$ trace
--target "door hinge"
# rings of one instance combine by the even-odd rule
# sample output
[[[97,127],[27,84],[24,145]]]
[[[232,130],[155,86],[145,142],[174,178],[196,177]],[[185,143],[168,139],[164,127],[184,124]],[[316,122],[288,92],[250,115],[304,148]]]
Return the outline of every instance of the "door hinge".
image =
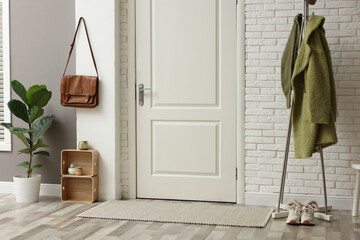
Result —
[[[235,168],[235,177],[237,181],[238,179],[238,170],[239,169]]]

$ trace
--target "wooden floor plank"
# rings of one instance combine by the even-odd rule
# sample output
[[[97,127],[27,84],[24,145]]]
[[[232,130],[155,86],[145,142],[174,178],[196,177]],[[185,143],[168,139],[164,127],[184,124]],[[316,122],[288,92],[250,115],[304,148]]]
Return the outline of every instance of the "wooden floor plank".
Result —
[[[204,226],[200,226],[199,231],[190,239],[193,240],[202,240],[206,239],[213,230],[214,230],[215,226],[202,225]]]

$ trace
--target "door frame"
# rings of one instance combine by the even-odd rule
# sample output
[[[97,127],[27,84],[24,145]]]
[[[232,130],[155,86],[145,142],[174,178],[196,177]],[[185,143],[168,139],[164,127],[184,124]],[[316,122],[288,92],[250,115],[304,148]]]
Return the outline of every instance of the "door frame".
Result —
[[[245,204],[245,127],[244,129],[245,121],[245,4],[243,0],[232,0],[237,2],[237,80],[236,84],[237,92],[237,145],[237,157],[236,161],[237,169],[237,177],[236,186],[237,204]],[[137,189],[136,148],[137,137],[136,126],[136,56],[136,36],[135,34],[136,30],[135,19],[136,13],[135,9],[136,0],[132,1],[128,1],[128,8],[127,12],[128,22],[128,93],[127,91],[128,99],[128,182],[128,198],[137,198]]]

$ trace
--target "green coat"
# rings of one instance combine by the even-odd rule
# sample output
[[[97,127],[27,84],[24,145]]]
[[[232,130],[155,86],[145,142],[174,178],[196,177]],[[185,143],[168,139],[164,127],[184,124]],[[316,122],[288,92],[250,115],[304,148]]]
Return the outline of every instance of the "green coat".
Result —
[[[281,62],[281,83],[284,94],[286,98],[287,108],[290,108],[291,88],[291,80],[294,68],[298,50],[301,27],[302,21],[302,14],[298,14],[294,19],[294,23],[282,57]]]
[[[336,96],[332,66],[330,51],[325,36],[325,32],[323,25],[325,21],[324,17],[312,15],[307,24],[304,39],[302,43],[296,60],[291,82],[294,90],[292,116],[294,142],[295,154],[295,158],[306,158],[311,157],[313,153],[317,151],[316,147],[319,143],[324,147],[322,148],[338,143],[335,126],[336,116]]]

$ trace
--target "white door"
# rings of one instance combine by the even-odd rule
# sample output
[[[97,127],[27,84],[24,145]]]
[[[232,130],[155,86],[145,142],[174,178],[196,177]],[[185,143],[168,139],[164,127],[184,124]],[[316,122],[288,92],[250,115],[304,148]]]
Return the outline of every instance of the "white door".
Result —
[[[142,198],[176,199],[236,202],[236,38],[236,0],[136,0],[136,67],[137,89],[137,197]],[[140,84],[149,89],[143,91],[143,100],[139,89]]]

